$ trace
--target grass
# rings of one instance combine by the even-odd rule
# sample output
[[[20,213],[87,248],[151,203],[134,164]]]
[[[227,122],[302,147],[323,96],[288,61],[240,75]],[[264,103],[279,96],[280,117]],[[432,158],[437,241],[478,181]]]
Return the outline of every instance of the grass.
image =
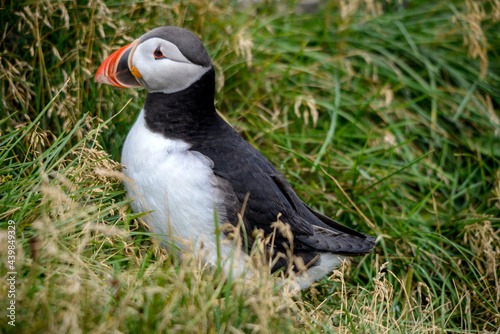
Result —
[[[78,1],[0,2],[1,51],[0,194],[0,240],[8,245],[8,220],[16,221],[16,327],[10,326],[5,315],[0,322],[1,332],[287,332],[395,333],[424,332],[496,332],[499,325],[500,289],[500,118],[499,55],[500,4],[496,1],[324,2],[316,13],[301,14],[266,3],[243,9],[235,3],[199,1]],[[300,294],[292,297],[276,288],[273,279],[262,275],[250,281],[226,281],[188,256],[181,264],[162,249],[140,221],[140,215],[130,212],[122,185],[119,161],[122,144],[145,99],[145,91],[120,90],[95,84],[92,77],[101,61],[112,51],[161,24],[181,26],[194,31],[204,42],[218,72],[216,107],[232,125],[278,167],[306,203],[352,227],[379,237],[376,251],[341,268]],[[1,248],[0,310],[5,314],[8,303],[9,249]]]

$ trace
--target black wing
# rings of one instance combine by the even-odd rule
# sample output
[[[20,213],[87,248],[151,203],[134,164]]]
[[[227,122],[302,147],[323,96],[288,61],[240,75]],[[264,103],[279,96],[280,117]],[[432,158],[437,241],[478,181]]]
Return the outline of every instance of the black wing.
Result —
[[[247,230],[250,234],[255,229],[262,229],[267,235],[275,230],[270,225],[277,220],[279,213],[281,221],[288,223],[294,237],[293,246],[295,251],[323,251],[346,255],[360,255],[369,252],[374,246],[374,238],[349,228],[309,208],[295,193],[287,181],[265,157],[236,133],[228,124],[221,120],[224,124],[217,127],[219,133],[210,136],[202,143],[195,144],[191,149],[198,151],[211,159],[214,163],[213,169],[216,176],[225,181],[225,191],[233,192],[237,203],[236,208],[232,200],[225,210],[228,220],[233,224],[237,223],[237,213],[241,210],[245,197],[249,194],[248,201],[244,211],[244,219]],[[279,248],[284,248],[283,244],[289,244],[288,240],[278,231],[274,245]]]

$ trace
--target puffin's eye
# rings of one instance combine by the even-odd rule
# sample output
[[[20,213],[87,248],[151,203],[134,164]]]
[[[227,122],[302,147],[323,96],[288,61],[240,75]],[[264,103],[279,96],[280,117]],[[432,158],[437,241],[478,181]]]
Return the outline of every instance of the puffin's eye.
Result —
[[[160,48],[159,48],[155,50],[154,53],[154,58],[157,59],[165,58],[165,57]]]

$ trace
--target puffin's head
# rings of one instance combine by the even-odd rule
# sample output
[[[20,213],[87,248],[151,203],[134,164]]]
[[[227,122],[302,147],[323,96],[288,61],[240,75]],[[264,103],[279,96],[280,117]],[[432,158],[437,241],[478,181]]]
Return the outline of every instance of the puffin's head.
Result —
[[[201,41],[191,32],[182,28],[166,26],[154,29],[140,37],[132,43],[116,51],[107,58],[98,70],[94,81],[120,87],[132,88],[143,86],[150,92],[173,93],[187,88],[199,79],[213,67],[211,60]]]

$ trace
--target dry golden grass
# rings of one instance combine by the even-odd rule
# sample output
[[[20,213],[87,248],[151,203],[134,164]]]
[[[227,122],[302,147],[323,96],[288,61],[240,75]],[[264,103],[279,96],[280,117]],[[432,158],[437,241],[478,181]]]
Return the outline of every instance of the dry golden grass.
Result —
[[[299,16],[265,3],[243,13],[229,2],[193,1],[110,2],[101,0],[56,2],[45,0],[26,3],[0,1],[0,85],[2,120],[0,124],[0,245],[8,244],[7,221],[16,220],[16,328],[10,327],[2,317],[0,332],[66,332],[70,333],[151,332],[279,332],[392,333],[495,332],[499,326],[500,198],[498,59],[500,6],[499,1],[425,2],[410,3],[363,1],[327,2],[320,13]],[[118,161],[123,140],[141,106],[144,92],[120,91],[95,85],[92,78],[98,65],[112,51],[159,24],[187,27],[202,37],[217,70],[217,109],[253,144],[259,147],[285,175],[306,202],[353,227],[378,236],[378,246],[374,254],[349,262],[303,293],[291,294],[279,287],[282,281],[263,272],[248,279],[226,279],[216,270],[204,267],[188,254],[181,262],[159,246],[159,242],[128,207],[121,184],[123,178]],[[0,248],[0,310],[7,308],[7,251]],[[273,237],[260,235],[254,250],[254,262],[263,264],[264,245]]]

